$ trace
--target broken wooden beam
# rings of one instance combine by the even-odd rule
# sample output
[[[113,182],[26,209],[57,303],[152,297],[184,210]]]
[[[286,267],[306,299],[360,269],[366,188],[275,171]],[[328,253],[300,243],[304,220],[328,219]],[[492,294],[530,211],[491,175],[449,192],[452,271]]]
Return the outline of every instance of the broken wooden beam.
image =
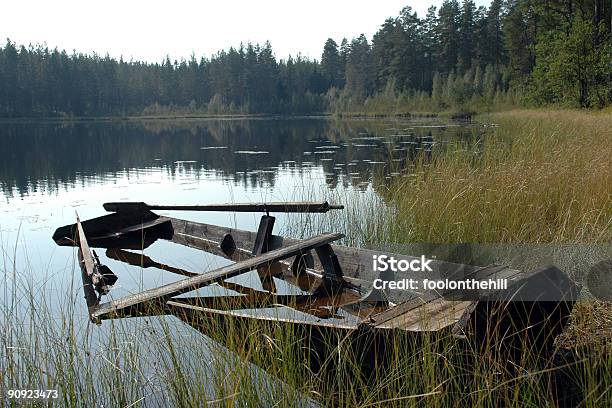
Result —
[[[275,217],[267,215],[261,217],[252,253],[253,256],[257,256],[267,252],[270,250],[270,238],[272,234],[275,221]],[[263,288],[270,292],[276,292],[276,288],[273,277],[271,273],[271,269],[267,266],[262,266],[257,268],[258,274]],[[279,267],[273,268],[282,274]]]
[[[151,289],[113,301],[102,304],[92,314],[93,320],[100,320],[108,317],[120,311],[125,312],[125,309],[130,309],[140,304],[161,301],[200,288],[213,282],[239,275],[283,259],[298,255],[342,238],[345,235],[338,233],[328,233],[316,236],[286,247],[280,248],[252,258],[214,270],[210,272],[188,278],[159,287]]]
[[[77,216],[77,222],[78,254],[79,264],[81,271],[83,287],[84,293],[90,316],[92,312],[97,306],[99,302],[94,286],[95,262],[90,249],[78,215]]]

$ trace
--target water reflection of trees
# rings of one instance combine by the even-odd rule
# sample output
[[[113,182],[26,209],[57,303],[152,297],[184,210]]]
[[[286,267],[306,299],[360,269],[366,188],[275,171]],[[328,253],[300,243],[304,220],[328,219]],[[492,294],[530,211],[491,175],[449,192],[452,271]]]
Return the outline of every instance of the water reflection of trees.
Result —
[[[453,127],[426,127],[410,122],[316,119],[307,118],[281,119],[260,118],[239,120],[199,120],[132,122],[1,124],[0,150],[4,158],[0,162],[0,186],[5,196],[23,195],[42,190],[52,192],[56,190],[105,178],[115,178],[120,173],[151,169],[162,169],[173,179],[185,171],[197,179],[204,173],[233,181],[237,185],[252,188],[275,184],[279,169],[301,177],[311,167],[322,169],[327,183],[332,188],[342,185],[365,189],[372,180],[385,184],[410,161],[421,155],[430,155],[451,139],[474,140],[475,128]],[[253,153],[236,154],[241,151]]]

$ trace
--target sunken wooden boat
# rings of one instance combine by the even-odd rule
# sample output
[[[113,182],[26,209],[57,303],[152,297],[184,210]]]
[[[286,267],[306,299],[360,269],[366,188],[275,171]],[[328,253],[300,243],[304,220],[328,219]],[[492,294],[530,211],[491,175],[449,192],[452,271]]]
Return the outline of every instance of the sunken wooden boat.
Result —
[[[273,233],[275,218],[269,213],[278,212],[322,213],[343,208],[323,202],[299,202],[295,203],[261,203],[188,206],[151,206],[144,203],[108,203],[103,206],[110,214],[89,220],[58,228],[52,237],[58,245],[77,247],[86,301],[90,318],[95,324],[110,319],[168,314],[176,316],[207,334],[207,322],[214,321],[249,331],[253,324],[280,324],[302,333],[303,348],[317,350],[313,365],[321,361],[328,336],[349,339],[367,364],[376,364],[378,351],[385,348],[392,334],[403,333],[409,337],[434,332],[467,338],[486,345],[496,336],[496,348],[510,351],[523,349],[526,341],[544,354],[551,349],[555,336],[562,331],[580,289],[563,272],[552,266],[527,273],[501,265],[474,266],[435,259],[431,261],[432,271],[425,275],[412,272],[390,274],[373,271],[372,256],[382,255],[408,261],[416,260],[417,256],[387,253],[339,245],[342,233],[325,233],[305,239],[282,237]],[[117,276],[100,262],[92,247],[105,249],[107,257],[144,268],[153,267],[184,276],[181,280],[103,303],[102,298],[110,293]],[[141,250],[160,239],[203,251],[234,261],[229,265],[201,274],[160,263],[133,249]],[[470,292],[385,290],[373,288],[373,280],[423,279],[506,280],[505,290],[483,290]],[[263,212],[257,231],[249,231],[202,223],[156,214],[153,210],[164,210]],[[236,292],[231,296],[184,296],[190,292],[211,284],[216,284]],[[227,279],[257,270],[263,290],[232,283]],[[281,279],[298,290],[299,294],[281,294],[276,290],[275,279]]]

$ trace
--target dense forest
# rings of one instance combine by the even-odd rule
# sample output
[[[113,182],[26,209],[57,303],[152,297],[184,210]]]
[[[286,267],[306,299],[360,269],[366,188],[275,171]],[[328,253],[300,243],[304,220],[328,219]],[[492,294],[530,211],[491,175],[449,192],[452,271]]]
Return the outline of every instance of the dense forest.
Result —
[[[41,45],[19,46],[9,40],[0,49],[0,117],[127,115],[177,113],[274,113],[431,111],[492,108],[518,104],[537,105],[551,104],[578,107],[601,107],[612,103],[612,6],[609,0],[492,0],[489,7],[476,7],[472,0],[445,0],[439,9],[431,7],[423,18],[407,6],[396,17],[387,19],[371,40],[364,35],[340,43],[328,38],[319,61],[296,56],[277,61],[270,44],[259,45],[249,44],[219,52],[208,58],[173,61],[168,57],[161,63],[146,63],[51,49]]]

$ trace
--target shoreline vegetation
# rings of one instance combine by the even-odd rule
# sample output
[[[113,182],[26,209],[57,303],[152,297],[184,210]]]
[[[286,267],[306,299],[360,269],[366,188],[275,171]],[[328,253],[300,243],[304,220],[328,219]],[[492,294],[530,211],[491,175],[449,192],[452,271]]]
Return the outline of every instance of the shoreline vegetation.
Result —
[[[528,107],[517,105],[505,105],[505,108],[493,109],[471,109],[428,111],[413,111],[401,108],[369,111],[366,105],[360,110],[336,112],[326,111],[306,113],[284,113],[280,114],[266,113],[223,113],[215,114],[192,112],[181,110],[165,109],[162,114],[149,112],[138,115],[81,116],[45,116],[33,117],[29,116],[17,117],[0,117],[0,123],[57,122],[99,122],[155,120],[210,119],[289,118],[309,118],[328,117],[340,119],[404,119],[437,118],[443,120],[473,120],[477,122],[481,121],[487,117],[510,112],[565,112],[569,114],[573,112],[581,112],[597,114],[612,114],[612,107],[606,107],[599,109],[575,109],[558,106]]]
[[[515,110],[481,115],[476,119],[495,125],[492,134],[485,137],[481,143],[473,146],[458,145],[448,150],[453,153],[434,156],[431,161],[419,160],[405,171],[407,175],[391,187],[388,198],[397,206],[395,225],[400,229],[397,235],[406,241],[436,242],[556,243],[561,242],[612,243],[612,201],[609,188],[612,183],[612,169],[609,162],[612,152],[611,135],[612,113],[572,110]]]
[[[292,118],[298,118],[305,117],[309,118],[324,117],[328,117],[332,114],[325,112],[293,115],[289,114],[269,114],[265,113],[255,114],[234,114],[230,113],[226,114],[185,113],[177,111],[173,112],[169,111],[169,113],[152,115],[123,115],[101,116],[64,116],[30,117],[0,118],[0,123],[14,123],[57,122],[108,122],[131,121],[162,120],[180,120],[184,119],[188,120],[229,119],[246,119],[269,118],[283,117]]]
[[[329,117],[341,119],[345,118],[382,119],[410,119],[429,118],[452,119],[471,119],[483,113],[471,110],[425,111],[411,111],[401,109],[397,111],[385,112],[370,112],[364,109],[360,110],[341,112],[325,111],[293,114],[289,113],[276,114],[272,113],[232,113],[214,114],[194,112],[186,112],[180,109],[176,110],[169,108],[162,113],[153,113],[149,112],[137,115],[84,116],[70,116],[66,115],[56,116],[44,116],[34,117],[30,116],[16,117],[0,117],[0,123],[51,122],[69,122],[122,121],[159,120],[202,119],[222,119],[279,118],[306,118]],[[518,106],[514,109],[525,109]]]
[[[435,119],[468,120],[478,115],[479,112],[447,111],[445,112],[412,112],[380,113],[358,112],[346,112],[338,113],[324,112],[301,114],[270,114],[266,113],[256,114],[214,114],[182,113],[178,112],[155,115],[135,115],[95,116],[82,116],[74,117],[68,116],[0,118],[0,123],[36,123],[51,122],[55,123],[86,122],[115,122],[126,121],[201,120],[208,120],[255,119],[280,118],[294,119],[305,118],[363,119]]]

